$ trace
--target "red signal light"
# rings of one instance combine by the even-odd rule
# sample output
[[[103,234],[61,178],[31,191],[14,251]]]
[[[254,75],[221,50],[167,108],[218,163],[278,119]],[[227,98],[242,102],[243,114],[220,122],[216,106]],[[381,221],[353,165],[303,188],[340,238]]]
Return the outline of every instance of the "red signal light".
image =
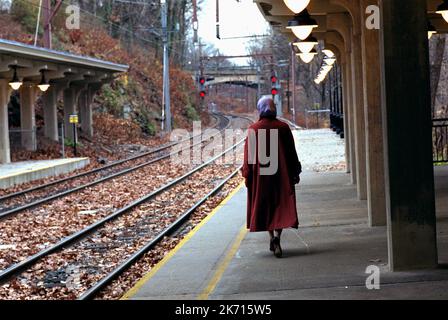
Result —
[[[201,91],[200,93],[200,97],[203,98],[206,96],[206,92],[205,91]]]
[[[277,78],[276,76],[271,76],[271,81],[272,83],[276,83],[278,79]]]
[[[201,85],[205,84],[205,78],[201,77],[199,81]]]
[[[277,95],[278,94],[278,90],[276,88],[272,88],[271,90],[271,94],[273,95]]]

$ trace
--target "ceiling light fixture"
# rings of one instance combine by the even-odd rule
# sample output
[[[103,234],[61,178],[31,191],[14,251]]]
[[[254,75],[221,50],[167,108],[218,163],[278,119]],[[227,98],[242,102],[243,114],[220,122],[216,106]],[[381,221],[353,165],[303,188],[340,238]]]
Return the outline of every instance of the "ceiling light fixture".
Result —
[[[19,80],[17,73],[17,66],[13,66],[14,73],[13,76],[12,80],[9,83],[9,84],[13,90],[17,90],[22,86],[23,82]]]
[[[300,13],[295,15],[293,19],[288,22],[288,26],[285,28],[291,29],[295,36],[301,40],[305,40],[312,32],[314,28],[318,27],[316,20],[311,17],[306,9]]]

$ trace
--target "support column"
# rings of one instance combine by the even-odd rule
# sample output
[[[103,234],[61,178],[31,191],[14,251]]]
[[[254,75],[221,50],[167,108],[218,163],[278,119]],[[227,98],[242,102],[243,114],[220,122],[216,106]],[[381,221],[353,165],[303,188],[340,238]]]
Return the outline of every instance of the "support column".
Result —
[[[71,115],[76,113],[76,93],[74,88],[68,87],[70,88],[66,88],[63,92],[64,112],[64,131],[65,138],[71,141],[74,141],[73,129],[73,125],[72,124],[71,125],[69,120],[70,116]]]
[[[81,125],[81,131],[89,137],[93,137],[93,129],[92,112],[89,96],[90,96],[89,89],[86,89],[80,93],[80,95],[78,99],[78,106],[80,113]]]
[[[5,163],[11,163],[10,152],[9,125],[8,122],[8,104],[10,97],[10,91],[8,81],[4,79],[0,79],[0,163],[4,164]]]
[[[20,108],[21,130],[22,130],[21,135],[22,146],[27,150],[31,151],[35,151],[37,148],[36,134],[35,117],[35,113],[36,87],[28,84],[23,84],[20,89]]]
[[[432,134],[428,45],[426,0],[403,1],[399,0],[380,0],[382,23],[380,34],[382,86],[382,99],[385,148],[385,171],[388,232],[389,264],[392,271],[431,267],[436,267],[438,262],[437,251],[434,179],[432,156]]]
[[[343,119],[344,123],[345,150],[346,164],[346,173],[352,173],[351,168],[351,141],[350,137],[351,133],[351,129],[349,123],[349,111],[348,92],[347,71],[347,67],[346,63],[341,64],[342,83],[343,95],[342,93],[344,115]]]
[[[369,226],[386,226],[386,209],[384,173],[384,159],[382,121],[381,102],[380,69],[379,30],[375,29],[369,29],[362,27],[362,45],[363,77],[364,99],[366,147],[367,198]],[[361,11],[361,19],[364,20],[364,8],[370,5],[378,5],[378,0],[362,0]]]
[[[353,29],[352,40],[351,62],[352,64],[352,82],[353,106],[355,146],[356,168],[357,191],[358,199],[363,200],[367,199],[366,163],[365,129],[364,108],[362,77],[362,60],[361,37],[360,33]]]
[[[351,65],[351,53],[347,52],[346,76],[347,84],[346,88],[347,94],[347,112],[349,133],[348,137],[350,144],[350,164],[351,180],[352,184],[357,184],[357,163],[356,159],[355,126],[354,104],[353,97],[354,97],[353,90],[352,63]]]
[[[42,96],[43,100],[44,122],[45,126],[44,127],[45,137],[46,137],[54,141],[58,141],[59,139],[58,125],[57,116],[57,99],[59,91],[53,84]]]

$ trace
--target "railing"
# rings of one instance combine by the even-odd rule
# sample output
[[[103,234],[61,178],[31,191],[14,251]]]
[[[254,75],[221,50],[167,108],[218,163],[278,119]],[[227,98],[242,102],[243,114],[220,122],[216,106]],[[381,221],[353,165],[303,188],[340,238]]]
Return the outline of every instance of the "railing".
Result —
[[[330,119],[329,114],[330,116],[330,111],[329,109],[325,109],[311,110],[306,109],[305,112],[305,125],[307,129],[310,128],[317,128],[324,127],[327,125],[329,126]]]
[[[442,119],[433,119],[432,131],[433,147],[433,163],[448,163],[448,118],[444,118]]]
[[[9,132],[10,143],[10,147],[12,151],[28,150],[37,150],[36,128],[35,126],[32,130],[16,129],[10,129]]]
[[[344,115],[339,113],[335,113],[333,112],[331,113],[330,114],[330,128],[338,134],[342,138],[344,138]]]

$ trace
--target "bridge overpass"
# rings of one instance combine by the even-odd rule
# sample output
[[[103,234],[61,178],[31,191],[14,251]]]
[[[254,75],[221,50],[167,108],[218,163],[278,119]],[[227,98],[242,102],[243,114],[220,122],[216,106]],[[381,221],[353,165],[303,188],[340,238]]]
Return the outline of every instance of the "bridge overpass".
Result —
[[[209,86],[226,83],[231,84],[245,86],[255,88],[259,85],[263,85],[266,80],[256,69],[225,68],[227,69],[220,69],[204,70],[204,76],[206,81],[205,86]],[[192,78],[195,79],[196,78],[196,74],[192,73]]]

